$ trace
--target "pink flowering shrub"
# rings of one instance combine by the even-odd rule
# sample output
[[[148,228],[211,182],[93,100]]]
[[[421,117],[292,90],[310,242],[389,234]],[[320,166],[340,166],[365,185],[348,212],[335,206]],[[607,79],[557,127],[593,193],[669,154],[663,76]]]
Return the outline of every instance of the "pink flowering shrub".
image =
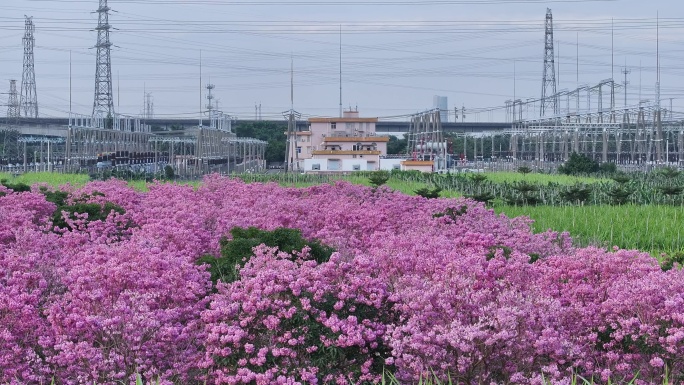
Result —
[[[51,332],[49,324],[41,312],[51,296],[57,294],[60,290],[56,276],[56,251],[49,246],[57,237],[53,234],[47,234],[28,228],[20,228],[15,231],[12,244],[4,244],[0,250],[0,384],[17,384],[38,383],[50,377],[49,369],[44,360],[45,356],[42,346],[51,343]]]
[[[137,372],[149,379],[158,378],[186,381],[193,373],[193,364],[199,358],[199,314],[206,305],[205,300],[209,286],[206,272],[186,258],[141,233],[127,241],[114,244],[91,243],[74,249],[65,256],[63,281],[65,292],[48,307],[45,313],[55,333],[55,340],[49,361],[61,380],[72,383],[95,382],[102,384],[120,380],[129,381]]]
[[[386,324],[391,321],[390,304],[387,300],[387,288],[383,281],[374,277],[369,265],[360,260],[344,261],[339,254],[333,254],[330,261],[319,264],[309,258],[306,249],[294,259],[289,255],[261,245],[255,249],[255,254],[240,271],[240,280],[227,285],[220,283],[218,292],[212,299],[210,309],[202,314],[207,327],[206,356],[203,366],[209,369],[209,375],[218,384],[326,383],[349,384],[378,380],[388,353],[384,343]]]
[[[567,383],[573,372],[605,382],[639,375],[641,383],[661,383],[666,367],[675,381],[684,381],[684,274],[678,268],[664,273],[650,256],[634,251],[573,248],[568,234],[531,232],[529,219],[499,216],[479,203],[464,199],[427,199],[407,196],[383,187],[375,189],[343,183],[298,189],[269,184],[249,184],[210,175],[199,188],[155,183],[147,193],[138,193],[120,181],[96,182],[81,188],[66,187],[66,204],[115,204],[124,210],[100,212],[97,220],[82,212],[60,217],[69,225],[55,231],[54,216],[57,206],[45,199],[49,188],[17,193],[0,187],[0,383],[114,384],[133,383],[135,372],[165,384],[355,383],[375,380],[386,367],[408,382],[427,372],[465,384],[488,383],[540,384],[542,376],[556,383]],[[205,256],[219,256],[222,239],[230,238],[230,229],[253,227],[265,230],[292,228],[337,250],[329,260],[319,263],[308,258],[306,249],[291,255],[259,245],[240,270],[238,280],[213,287],[207,267],[198,262]]]

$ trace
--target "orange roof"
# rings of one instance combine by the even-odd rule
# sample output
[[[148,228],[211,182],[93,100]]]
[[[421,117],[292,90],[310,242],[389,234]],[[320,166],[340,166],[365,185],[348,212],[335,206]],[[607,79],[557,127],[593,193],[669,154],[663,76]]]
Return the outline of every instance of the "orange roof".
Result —
[[[427,161],[411,160],[401,161],[401,165],[408,166],[433,166],[435,162],[431,161]]]

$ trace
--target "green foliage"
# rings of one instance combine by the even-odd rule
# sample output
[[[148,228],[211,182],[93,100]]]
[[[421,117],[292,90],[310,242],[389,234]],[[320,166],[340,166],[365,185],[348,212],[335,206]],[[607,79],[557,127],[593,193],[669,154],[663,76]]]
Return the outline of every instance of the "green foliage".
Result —
[[[470,178],[474,183],[478,184],[487,180],[488,179],[486,175],[480,173],[476,173],[471,175],[470,174]]]
[[[22,192],[27,192],[31,191],[31,187],[27,184],[21,182],[11,183],[6,180],[7,179],[2,179],[0,182],[5,187],[12,190],[17,193]]]
[[[258,122],[242,123],[235,128],[236,134],[240,137],[249,137],[254,138],[268,142],[266,150],[266,162],[284,162],[285,158],[286,144],[286,138],[285,133],[287,129],[286,123],[278,123],[263,121],[256,121]]]
[[[516,192],[511,194],[507,197],[505,199],[507,203],[516,206],[531,205],[535,205],[540,204],[541,200],[538,195],[539,190],[539,186],[524,181],[516,182],[510,187]]]
[[[221,255],[218,259],[213,256],[206,256],[199,259],[199,264],[208,264],[212,281],[233,282],[239,278],[239,268],[245,265],[253,253],[253,248],[262,244],[271,247],[276,247],[281,251],[288,253],[298,252],[306,247],[310,247],[309,258],[319,263],[327,262],[335,249],[322,245],[318,240],[308,241],[303,237],[300,229],[279,228],[272,231],[262,230],[254,227],[246,228],[234,227],[230,232],[232,239],[224,237],[221,241]]]
[[[658,190],[665,195],[666,195],[671,198],[674,196],[681,194],[684,190],[684,188],[679,186],[661,186],[657,188],[659,189]]]
[[[632,179],[625,174],[623,173],[617,173],[619,174],[615,174],[611,179],[620,184],[623,185],[627,183]]]
[[[387,147],[387,153],[395,155],[401,154],[405,154],[407,145],[407,139],[399,139],[398,137],[391,135],[389,137],[389,141]]]
[[[63,229],[72,230],[71,226],[69,226],[62,214],[62,212],[67,212],[67,217],[73,220],[77,218],[76,214],[88,214],[87,222],[104,221],[113,211],[123,215],[126,211],[121,207],[111,202],[107,202],[104,204],[79,202],[71,205],[60,206],[53,214],[52,221],[54,226]]]
[[[510,248],[506,246],[500,245],[497,245],[490,247],[488,252],[486,256],[487,261],[489,261],[496,257],[496,255],[499,250],[501,251],[501,255],[507,260],[509,259],[511,255],[513,250]]]
[[[567,190],[560,192],[560,195],[563,200],[570,203],[576,203],[578,204],[586,202],[589,198],[592,191],[591,187],[585,185],[577,184],[570,187]]]
[[[630,197],[632,194],[634,192],[623,185],[617,185],[610,189],[606,193],[610,199],[610,203],[614,205],[623,205],[629,202]]]
[[[664,271],[668,271],[672,269],[676,266],[676,267],[681,269],[684,264],[684,252],[676,252],[671,254],[664,258],[661,264],[661,269]]]
[[[164,168],[164,176],[166,180],[171,180],[175,179],[175,173],[173,167],[169,165],[166,165]]]
[[[424,198],[431,199],[439,198],[441,193],[442,189],[441,187],[435,187],[431,189],[427,187],[423,187],[414,191],[415,194],[420,196]]]
[[[48,189],[44,187],[40,187],[40,191],[45,197],[46,201],[54,203],[58,208],[66,206],[66,201],[70,193],[58,190],[54,191],[48,191]]]
[[[527,174],[532,172],[532,169],[529,167],[525,166],[521,166],[517,168],[517,171],[522,174]]]
[[[436,218],[448,217],[452,220],[455,221],[461,216],[465,215],[467,212],[467,206],[461,206],[458,208],[451,207],[447,208],[444,212],[433,214],[433,217]]]
[[[492,193],[486,192],[480,192],[482,193],[477,193],[469,195],[465,195],[466,198],[472,199],[479,202],[485,203],[486,205],[490,205],[492,201],[496,198]]]
[[[380,186],[385,184],[389,180],[390,176],[389,172],[385,171],[374,171],[376,172],[372,172],[368,178],[370,183],[376,188]]]
[[[678,177],[682,173],[677,168],[673,167],[666,167],[658,171],[664,177],[669,179],[673,179]]]
[[[615,163],[611,163],[607,162],[609,163],[602,163],[599,167],[599,171],[605,174],[613,174],[617,172],[617,166]]]
[[[573,152],[567,162],[558,168],[559,173],[568,175],[589,174],[598,172],[601,169],[598,163],[587,156],[578,154]]]

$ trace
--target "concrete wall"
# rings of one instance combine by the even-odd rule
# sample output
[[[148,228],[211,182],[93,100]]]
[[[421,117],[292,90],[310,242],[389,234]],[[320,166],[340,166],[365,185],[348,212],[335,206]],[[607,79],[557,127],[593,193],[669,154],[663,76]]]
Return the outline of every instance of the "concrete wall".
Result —
[[[404,159],[381,159],[380,162],[380,169],[383,170],[389,171],[394,170],[400,170],[401,168],[401,161],[406,160]]]
[[[378,166],[376,162],[370,162],[365,159],[305,159],[303,168],[304,172],[343,172],[366,171],[376,171]]]

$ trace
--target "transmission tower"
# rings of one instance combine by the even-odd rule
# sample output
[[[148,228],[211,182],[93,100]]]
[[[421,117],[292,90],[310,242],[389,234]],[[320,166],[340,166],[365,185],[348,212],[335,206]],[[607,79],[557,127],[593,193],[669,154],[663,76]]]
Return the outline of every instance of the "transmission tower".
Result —
[[[109,39],[111,26],[109,24],[109,13],[110,9],[107,4],[107,0],[99,0],[98,17],[98,25],[96,29],[98,34],[96,48],[97,49],[96,58],[95,90],[93,110],[93,115],[108,116],[113,116],[114,112],[112,85],[111,58],[111,43]]]
[[[554,52],[553,23],[553,18],[551,9],[547,9],[545,27],[544,69],[543,74],[540,117],[544,117],[546,113],[550,112],[557,116],[558,113],[557,92],[556,73],[555,69]]]
[[[11,119],[16,119],[20,117],[20,106],[19,102],[17,89],[16,84],[16,80],[10,80],[10,88],[8,102],[8,106],[7,117]]]
[[[25,33],[23,39],[24,50],[23,67],[23,71],[21,87],[20,104],[24,117],[33,118],[38,118],[38,108],[35,77],[34,58],[34,48],[35,44],[34,35],[35,28],[33,22],[32,17],[25,16]]]

